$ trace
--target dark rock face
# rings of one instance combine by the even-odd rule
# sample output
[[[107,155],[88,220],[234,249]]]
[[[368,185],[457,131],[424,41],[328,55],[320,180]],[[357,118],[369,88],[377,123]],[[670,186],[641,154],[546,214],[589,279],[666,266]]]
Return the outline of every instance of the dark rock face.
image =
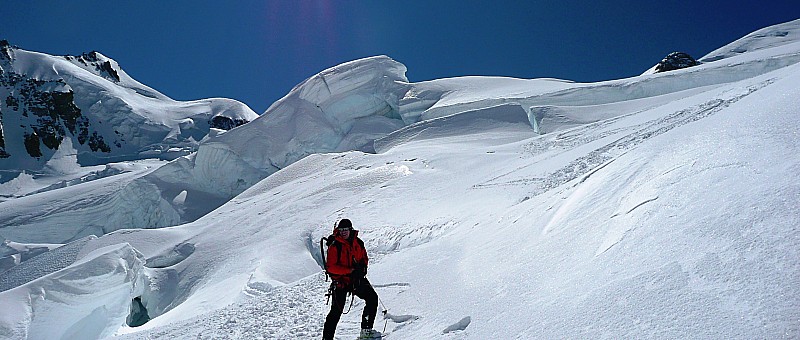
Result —
[[[105,142],[101,135],[100,137],[95,130],[89,138],[89,146],[91,150],[95,152],[100,151],[108,153],[112,150]]]
[[[12,58],[13,60],[12,51],[12,47],[7,40],[0,40],[0,59],[4,59],[9,62]]]
[[[64,56],[64,58],[74,63],[79,63],[90,68],[93,68],[95,74],[97,74],[107,79],[118,83],[120,79],[118,72],[108,60],[104,61],[98,56],[98,52],[93,51],[91,52],[82,54],[81,56]]]
[[[42,156],[39,137],[35,132],[29,134],[27,131],[24,135],[24,143],[26,150],[31,157],[37,158]]]
[[[5,149],[5,141],[3,133],[3,118],[2,111],[0,108],[0,159],[10,157],[10,156]]]
[[[698,62],[688,54],[683,52],[673,52],[669,54],[658,63],[655,70],[656,73],[669,71],[695,66],[700,64]]]
[[[31,157],[37,158],[43,156],[42,145],[51,150],[57,149],[68,133],[76,137],[81,145],[88,143],[92,151],[111,152],[110,147],[96,131],[90,136],[90,123],[88,118],[82,115],[80,108],[75,104],[73,92],[63,80],[40,80],[16,73],[5,67],[13,61],[13,47],[9,45],[7,41],[0,41],[0,77],[0,91],[9,94],[0,101],[0,106],[5,105],[6,110],[0,111],[0,158],[7,158],[11,156],[4,148],[10,143],[4,137],[2,122],[4,114],[19,114],[22,119],[20,127],[23,131],[23,143],[27,152]]]
[[[248,121],[244,119],[233,119],[229,117],[223,116],[214,116],[209,122],[210,127],[213,128],[225,130],[229,130],[242,125],[248,123]]]
[[[41,157],[42,153],[38,149],[38,142],[34,144],[33,139],[40,140],[48,149],[56,150],[68,131],[73,135],[78,135],[80,144],[85,143],[88,136],[88,119],[81,114],[81,110],[74,104],[74,95],[72,91],[63,92],[49,89],[51,88],[66,85],[61,81],[42,81],[34,79],[27,79],[16,86],[18,94],[11,100],[7,98],[6,102],[15,104],[9,106],[22,111],[22,117],[30,117],[32,121],[26,129],[34,132],[26,131],[25,148],[32,157]]]

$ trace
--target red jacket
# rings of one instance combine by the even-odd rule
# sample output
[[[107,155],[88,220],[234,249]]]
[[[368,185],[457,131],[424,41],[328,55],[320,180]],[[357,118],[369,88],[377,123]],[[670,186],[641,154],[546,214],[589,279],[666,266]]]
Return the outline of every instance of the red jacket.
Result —
[[[366,252],[363,241],[357,237],[359,231],[351,230],[349,239],[344,239],[336,232],[333,234],[334,242],[329,245],[328,252],[326,258],[326,268],[332,279],[344,285],[350,284],[351,280],[350,275],[354,268],[359,265],[366,269],[368,262],[367,252]]]

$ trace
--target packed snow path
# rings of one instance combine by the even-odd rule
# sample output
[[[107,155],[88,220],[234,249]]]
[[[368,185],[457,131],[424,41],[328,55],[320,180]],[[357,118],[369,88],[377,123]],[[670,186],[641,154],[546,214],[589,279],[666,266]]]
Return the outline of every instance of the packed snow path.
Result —
[[[321,273],[298,281],[290,285],[276,287],[265,291],[249,288],[244,291],[240,302],[235,304],[202,316],[154,330],[133,334],[117,336],[116,339],[255,339],[315,339],[321,337],[324,320],[330,308],[325,297],[330,281],[326,281]],[[350,310],[349,314],[343,314],[336,332],[336,339],[355,339],[360,331],[360,317],[365,304],[357,297],[350,309],[351,297],[348,297],[346,311]],[[381,331],[386,324],[385,336],[409,325],[417,319],[414,315],[394,315],[389,313],[385,319],[379,309],[374,328]],[[374,284],[376,291],[381,295],[396,295],[408,287],[406,283]]]

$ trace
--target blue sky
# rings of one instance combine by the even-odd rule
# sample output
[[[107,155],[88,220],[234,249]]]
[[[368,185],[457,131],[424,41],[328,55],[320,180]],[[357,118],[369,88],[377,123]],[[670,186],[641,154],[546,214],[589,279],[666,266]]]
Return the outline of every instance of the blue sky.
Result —
[[[223,97],[238,99],[260,114],[299,82],[328,67],[363,57],[385,54],[406,65],[411,82],[466,75],[488,75],[526,78],[551,77],[585,82],[624,78],[642,73],[671,51],[684,51],[697,58],[756,29],[800,18],[800,4],[795,1],[619,1],[509,1],[505,4],[495,1],[442,0],[428,1],[315,1],[293,0],[269,1],[69,1],[10,1],[0,5],[0,38],[25,49],[57,55],[76,54],[96,50],[116,60],[130,76],[177,100]]]

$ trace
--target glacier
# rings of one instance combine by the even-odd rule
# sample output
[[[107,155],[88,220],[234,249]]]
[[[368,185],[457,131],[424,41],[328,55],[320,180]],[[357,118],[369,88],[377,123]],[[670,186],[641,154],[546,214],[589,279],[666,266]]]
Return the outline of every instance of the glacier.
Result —
[[[385,56],[361,59],[328,69],[298,85],[253,122],[204,140],[195,154],[160,164],[0,203],[3,227],[0,231],[19,250],[24,243],[53,245],[1,274],[3,310],[0,332],[7,337],[174,338],[309,338],[321,335],[327,285],[318,261],[318,239],[329,234],[334,221],[347,216],[360,231],[371,257],[370,278],[387,308],[385,333],[401,339],[444,338],[486,339],[505,334],[518,338],[794,338],[800,332],[798,215],[794,206],[800,197],[797,131],[800,103],[800,46],[796,32],[800,20],[761,30],[783,34],[755,33],[718,50],[742,52],[701,58],[703,65],[669,72],[587,84],[550,79],[467,77],[408,83],[403,65]],[[41,287],[59,292],[71,289],[61,284],[70,273],[96,274],[85,279],[113,289],[100,298],[75,297],[66,304],[33,305],[31,297]],[[84,222],[87,210],[100,220],[115,218],[115,210],[148,207],[118,230]],[[74,319],[61,318],[52,329],[41,326],[33,309],[78,311]],[[93,226],[98,238],[50,227],[58,214],[67,222]],[[345,316],[337,335],[356,336],[358,313]],[[125,325],[128,314],[143,307],[151,320],[137,328]],[[63,255],[83,242],[92,246],[85,257]],[[56,267],[40,265],[48,256],[68,260]],[[32,209],[27,197],[50,209],[44,212]],[[108,309],[98,311],[93,299],[106,302]],[[107,260],[116,256],[122,260],[109,268]],[[761,48],[738,49],[742,43]]]
[[[587,84],[581,84],[551,79],[522,79],[491,77],[463,77],[411,83],[405,78],[406,67],[386,56],[366,58],[327,69],[299,84],[252,123],[229,132],[209,136],[200,144],[196,153],[180,158],[131,183],[126,192],[145,190],[140,201],[125,193],[127,203],[152,215],[132,219],[126,218],[128,212],[115,209],[112,199],[99,203],[112,215],[92,227],[92,231],[128,228],[158,228],[194,221],[271,174],[311,154],[355,150],[375,153],[374,141],[410,124],[500,105],[517,105],[527,113],[531,127],[541,135],[629,114],[666,104],[685,96],[695,95],[723,85],[758,76],[800,61],[796,42],[787,41],[767,51],[756,49],[744,57],[733,56],[719,60],[712,65],[703,65],[679,71]],[[35,216],[37,222],[18,227],[35,230],[53,224],[48,217]],[[23,241],[59,243],[65,239],[24,239],[10,231],[5,231],[11,238]],[[183,204],[172,203],[176,197],[185,191]]]

